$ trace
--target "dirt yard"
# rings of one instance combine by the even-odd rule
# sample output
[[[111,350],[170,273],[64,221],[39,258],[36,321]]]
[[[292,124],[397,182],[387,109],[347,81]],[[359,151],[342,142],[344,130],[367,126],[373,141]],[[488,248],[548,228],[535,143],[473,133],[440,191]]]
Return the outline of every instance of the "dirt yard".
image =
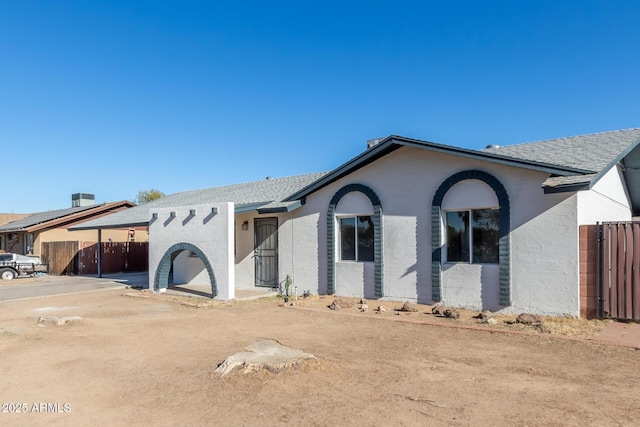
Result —
[[[640,420],[640,350],[600,344],[585,339],[559,338],[540,328],[518,328],[501,323],[494,326],[482,325],[468,315],[456,320],[435,318],[426,305],[419,312],[407,314],[393,311],[402,304],[384,303],[390,311],[361,313],[355,308],[332,311],[325,307],[333,300],[314,298],[294,307],[277,305],[281,300],[272,298],[258,301],[208,304],[194,298],[160,297],[134,291],[110,290],[82,294],[0,303],[0,404],[0,425],[248,425],[330,425],[377,426],[381,425],[602,426],[633,426]],[[233,373],[221,379],[214,370],[228,356],[241,350],[257,338],[272,338],[283,344],[315,355],[318,360],[281,373]],[[60,326],[37,326],[39,316],[83,316],[84,324]],[[455,325],[479,329],[451,328]]]

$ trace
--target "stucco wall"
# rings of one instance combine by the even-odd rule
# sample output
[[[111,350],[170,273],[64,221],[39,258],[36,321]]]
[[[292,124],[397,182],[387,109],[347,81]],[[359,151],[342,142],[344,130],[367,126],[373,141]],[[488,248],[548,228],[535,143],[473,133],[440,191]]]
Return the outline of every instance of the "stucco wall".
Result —
[[[241,289],[253,288],[255,284],[254,261],[254,218],[257,216],[253,213],[239,214],[235,216],[234,226],[235,228],[235,278],[236,280],[235,287]],[[242,230],[242,222],[247,221],[248,230]]]
[[[158,217],[150,222],[149,273],[149,288],[153,290],[156,271],[162,258],[173,245],[181,243],[188,243],[197,247],[206,254],[208,261],[211,265],[216,279],[218,299],[231,299],[235,297],[234,286],[235,278],[233,251],[233,230],[234,208],[232,202],[207,205],[196,205],[180,207],[151,209],[150,214],[157,213]],[[196,263],[191,264],[189,260],[179,256],[175,261],[179,264],[174,264],[174,275],[178,272],[183,277],[173,277],[177,281],[197,271]],[[214,215],[212,211],[213,206],[218,209],[218,213]],[[196,216],[189,215],[192,209],[196,211]],[[170,212],[175,212],[175,218],[170,218]],[[198,278],[198,273],[193,276]]]
[[[296,211],[296,223],[306,230],[303,242],[295,252],[297,280],[310,281],[317,280],[317,292],[326,293],[326,214],[329,201],[338,190],[347,184],[358,183],[368,186],[379,196],[382,205],[384,242],[383,250],[384,264],[383,274],[385,299],[431,302],[431,205],[435,192],[442,182],[456,172],[477,169],[492,174],[504,185],[509,195],[511,207],[512,305],[503,310],[513,312],[526,310],[552,314],[579,314],[577,198],[574,194],[544,194],[541,185],[547,174],[412,148],[404,147],[308,196],[306,205]],[[442,281],[444,294],[452,305],[496,309],[498,272],[495,265],[473,265],[457,264],[443,267]],[[364,264],[359,272],[348,270],[337,262],[336,275],[336,294],[353,294],[355,290],[368,288]],[[475,183],[455,192],[455,205],[465,200],[482,204],[488,193]]]
[[[577,193],[578,197],[578,225],[588,225],[606,221],[631,221],[632,217],[629,199],[624,183],[622,173],[618,167],[614,167],[603,176],[590,190]]]

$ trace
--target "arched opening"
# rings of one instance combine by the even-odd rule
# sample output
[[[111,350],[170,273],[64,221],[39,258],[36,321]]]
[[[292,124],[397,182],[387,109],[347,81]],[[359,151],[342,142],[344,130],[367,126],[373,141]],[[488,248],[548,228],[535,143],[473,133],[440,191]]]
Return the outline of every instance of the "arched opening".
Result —
[[[510,204],[508,195],[502,183],[492,175],[482,171],[474,170],[469,170],[454,174],[443,182],[436,192],[432,202],[432,283],[432,301],[442,301],[442,286],[441,282],[442,268],[442,238],[441,221],[442,215],[441,208],[444,197],[451,188],[460,181],[473,179],[482,181],[491,187],[495,193],[499,204],[499,246],[498,250],[499,262],[499,287],[500,291],[499,300],[501,305],[506,306],[511,305],[511,294],[510,277],[511,273],[510,258]]]
[[[336,244],[335,240],[336,234],[335,228],[336,222],[336,207],[342,198],[347,194],[351,192],[359,192],[367,196],[373,207],[374,215],[370,218],[373,225],[373,232],[374,248],[373,252],[375,297],[384,297],[382,267],[383,262],[382,215],[382,209],[380,201],[376,193],[370,188],[361,184],[350,184],[337,191],[329,203],[327,217],[327,294],[335,294],[336,258]]]
[[[208,259],[202,250],[193,244],[187,243],[179,243],[171,246],[165,253],[161,259],[156,270],[154,280],[154,291],[159,291],[165,289],[169,286],[169,274],[176,254],[183,251],[188,251],[195,256],[199,257],[207,271],[211,285],[211,297],[213,298],[217,296],[217,285],[213,269]]]

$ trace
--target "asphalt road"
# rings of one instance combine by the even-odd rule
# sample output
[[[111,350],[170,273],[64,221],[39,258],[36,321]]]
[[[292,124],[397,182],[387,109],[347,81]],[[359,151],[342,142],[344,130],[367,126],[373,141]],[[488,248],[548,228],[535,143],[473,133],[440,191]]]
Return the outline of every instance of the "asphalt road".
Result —
[[[43,297],[96,291],[110,289],[124,288],[128,286],[147,286],[148,282],[148,273],[131,273],[129,274],[111,275],[100,278],[88,276],[42,276],[34,278],[20,278],[8,281],[0,281],[0,302]]]

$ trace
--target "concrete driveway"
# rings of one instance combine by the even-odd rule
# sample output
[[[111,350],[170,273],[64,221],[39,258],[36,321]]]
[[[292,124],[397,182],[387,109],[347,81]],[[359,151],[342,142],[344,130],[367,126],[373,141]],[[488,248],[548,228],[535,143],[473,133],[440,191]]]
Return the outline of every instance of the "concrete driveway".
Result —
[[[20,278],[8,281],[0,281],[0,302],[69,294],[88,292],[110,289],[124,288],[128,286],[137,287],[148,285],[148,273],[129,273],[104,276],[100,278],[89,276],[42,276],[30,278]]]

